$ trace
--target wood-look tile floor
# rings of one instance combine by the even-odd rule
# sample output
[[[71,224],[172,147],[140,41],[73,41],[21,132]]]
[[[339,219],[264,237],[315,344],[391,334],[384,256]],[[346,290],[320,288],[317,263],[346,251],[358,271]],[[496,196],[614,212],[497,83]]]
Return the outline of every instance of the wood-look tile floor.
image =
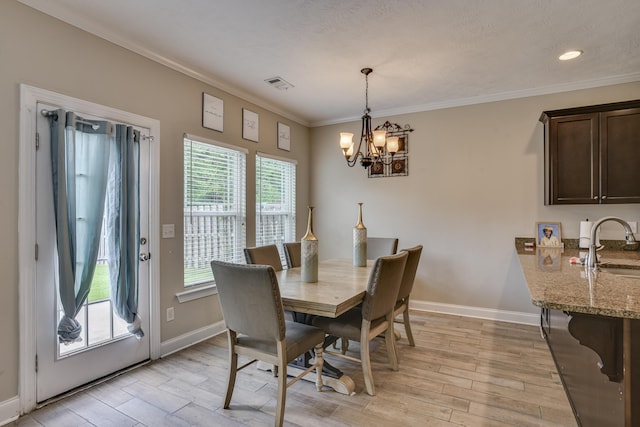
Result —
[[[400,370],[395,372],[388,369],[385,346],[382,342],[372,342],[372,363],[377,396],[366,395],[360,365],[328,355],[328,360],[353,378],[356,384],[356,396],[346,396],[327,389],[318,394],[313,382],[301,381],[288,388],[284,425],[302,426],[577,426],[547,346],[537,327],[431,313],[413,312],[411,316],[416,347],[409,347],[400,324],[395,326],[404,336],[398,343]],[[226,385],[227,356],[226,333],[213,338],[27,414],[13,424],[19,426],[138,426],[268,426],[274,423],[276,379],[269,373],[251,367],[239,372],[230,410],[221,408]],[[359,350],[358,343],[351,343],[350,352]]]

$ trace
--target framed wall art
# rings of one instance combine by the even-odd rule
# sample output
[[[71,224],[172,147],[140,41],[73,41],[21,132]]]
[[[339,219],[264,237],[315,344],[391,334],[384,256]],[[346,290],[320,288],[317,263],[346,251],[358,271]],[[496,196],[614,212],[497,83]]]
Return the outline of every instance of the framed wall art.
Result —
[[[259,142],[259,118],[258,114],[254,112],[247,109],[243,109],[243,122],[242,135],[243,139],[252,140],[250,141]]]
[[[290,127],[284,123],[278,122],[277,125],[277,147],[283,150],[290,151]]]
[[[398,150],[393,157],[388,153],[385,153],[382,157],[382,162],[374,162],[368,170],[368,177],[371,178],[387,177],[404,176],[408,176],[409,172],[408,165],[408,143],[409,137],[408,132],[413,131],[412,130],[404,130],[388,132],[386,136],[398,136]]]
[[[218,131],[223,133],[224,117],[224,101],[221,99],[203,92],[202,105],[202,126],[206,128]]]

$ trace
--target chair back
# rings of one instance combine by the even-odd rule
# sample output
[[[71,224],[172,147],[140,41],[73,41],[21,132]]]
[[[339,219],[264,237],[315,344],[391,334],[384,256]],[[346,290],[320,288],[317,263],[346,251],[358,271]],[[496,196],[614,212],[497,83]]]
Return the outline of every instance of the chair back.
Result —
[[[423,246],[418,244],[417,246],[407,249],[402,249],[401,252],[407,252],[408,255],[398,295],[397,300],[403,300],[409,297],[412,290]]]
[[[386,256],[396,254],[398,245],[398,238],[367,237],[367,259],[375,259],[381,256]]]
[[[284,313],[277,278],[273,267],[266,265],[254,265],[236,264],[219,261],[212,261],[211,266],[218,292],[224,319],[227,328],[238,333],[247,335],[253,338],[273,340],[283,340],[286,332]]]
[[[293,242],[291,243],[284,243],[285,257],[288,269],[289,268],[297,267],[301,266],[301,242]]]
[[[245,257],[247,264],[271,265],[275,271],[280,271],[283,269],[281,259],[276,244],[249,248],[244,248]]]
[[[362,315],[363,319],[372,321],[384,316],[394,309],[408,255],[407,251],[398,254],[380,257],[376,259],[374,266],[370,274],[369,281],[362,307]]]

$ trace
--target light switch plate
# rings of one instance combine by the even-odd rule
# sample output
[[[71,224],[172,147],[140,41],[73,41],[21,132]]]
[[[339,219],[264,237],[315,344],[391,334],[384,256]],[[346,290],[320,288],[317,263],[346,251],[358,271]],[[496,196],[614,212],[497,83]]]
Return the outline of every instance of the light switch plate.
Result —
[[[175,236],[175,225],[173,224],[163,224],[162,227],[162,238],[174,238]]]
[[[638,232],[637,227],[637,221],[628,221],[628,223],[633,233],[636,234]]]

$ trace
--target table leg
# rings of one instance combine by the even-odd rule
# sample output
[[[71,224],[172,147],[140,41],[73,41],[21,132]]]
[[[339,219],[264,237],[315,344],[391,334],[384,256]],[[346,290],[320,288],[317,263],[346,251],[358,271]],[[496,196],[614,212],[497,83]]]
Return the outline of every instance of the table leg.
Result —
[[[348,376],[343,374],[338,378],[324,374],[322,375],[323,381],[323,385],[331,388],[336,392],[350,396],[355,395],[355,382]],[[287,376],[296,376],[307,370],[305,369],[293,364],[287,364]],[[273,371],[273,365],[262,361],[257,361],[257,368],[264,371]],[[303,380],[315,383],[316,378],[313,372],[301,378]]]
[[[336,378],[323,374],[323,385],[330,387],[336,392],[350,396],[355,395],[355,382],[348,376],[343,374],[338,378]],[[294,366],[288,365],[287,368],[287,373],[294,376],[304,371],[304,370]],[[315,375],[308,375],[302,378],[308,381],[315,382]]]
[[[304,370],[310,366],[309,360],[313,358],[313,353],[310,351],[300,356],[290,363],[289,364],[290,367],[301,368]],[[336,379],[342,378],[343,374],[341,370],[331,365],[325,358],[323,366],[323,377],[330,377]],[[314,316],[308,314],[296,312],[292,312],[294,322],[302,323],[310,325]],[[330,336],[326,336],[323,346],[325,349],[330,345],[337,341],[338,337]]]

